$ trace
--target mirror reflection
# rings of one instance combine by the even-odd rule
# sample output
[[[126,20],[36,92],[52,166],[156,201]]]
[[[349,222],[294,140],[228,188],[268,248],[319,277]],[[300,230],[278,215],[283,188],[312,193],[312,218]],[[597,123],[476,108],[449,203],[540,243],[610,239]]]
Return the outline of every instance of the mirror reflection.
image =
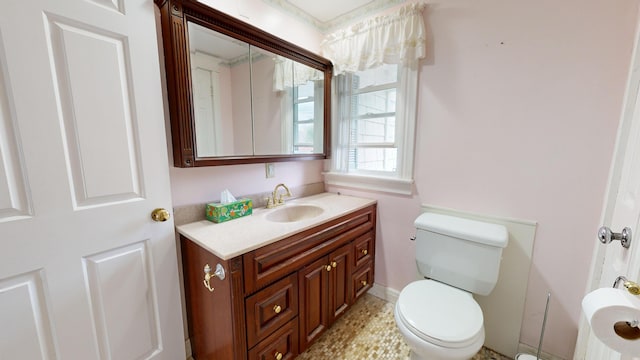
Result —
[[[188,23],[195,125],[196,153],[197,158],[227,156],[310,154],[323,153],[324,115],[324,72],[224,35],[194,23]]]
[[[293,154],[322,153],[323,97],[324,74],[317,70],[262,49],[252,47],[252,92],[254,119],[255,149],[255,155]],[[320,138],[316,139],[317,134]]]
[[[229,156],[238,155],[253,155],[250,74],[250,50],[247,44],[194,23],[188,23],[194,113],[194,121],[197,157]]]

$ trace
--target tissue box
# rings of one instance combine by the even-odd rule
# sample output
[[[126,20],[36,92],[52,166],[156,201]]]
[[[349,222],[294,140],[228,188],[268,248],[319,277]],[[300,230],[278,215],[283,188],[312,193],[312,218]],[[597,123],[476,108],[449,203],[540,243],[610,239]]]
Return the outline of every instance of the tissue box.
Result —
[[[226,204],[212,203],[206,205],[206,218],[212,222],[219,223],[252,214],[252,199],[240,199],[240,200]]]

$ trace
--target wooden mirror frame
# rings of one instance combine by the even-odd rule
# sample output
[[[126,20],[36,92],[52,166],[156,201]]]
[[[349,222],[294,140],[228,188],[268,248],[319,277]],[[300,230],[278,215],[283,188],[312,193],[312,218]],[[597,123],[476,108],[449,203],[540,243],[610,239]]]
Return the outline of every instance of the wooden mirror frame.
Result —
[[[332,65],[330,61],[307,50],[279,38],[233,17],[193,0],[154,0],[161,13],[162,32],[173,150],[174,167],[192,167],[305,160],[324,159],[329,157],[330,147],[331,89]],[[323,153],[306,154],[258,155],[246,156],[196,157],[195,146],[195,128],[189,47],[187,25],[188,20],[195,23],[252,45],[291,59],[318,70],[324,73],[324,104]]]

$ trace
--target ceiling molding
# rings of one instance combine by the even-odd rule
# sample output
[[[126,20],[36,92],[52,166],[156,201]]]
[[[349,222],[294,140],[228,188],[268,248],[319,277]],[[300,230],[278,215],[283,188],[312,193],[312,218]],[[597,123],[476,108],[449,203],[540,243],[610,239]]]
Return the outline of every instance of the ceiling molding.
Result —
[[[348,24],[370,16],[383,10],[402,3],[406,2],[406,0],[376,0],[347,12],[328,21],[321,21],[314,17],[313,15],[285,0],[263,0],[265,3],[284,11],[306,23],[314,27],[325,34],[336,30]]]

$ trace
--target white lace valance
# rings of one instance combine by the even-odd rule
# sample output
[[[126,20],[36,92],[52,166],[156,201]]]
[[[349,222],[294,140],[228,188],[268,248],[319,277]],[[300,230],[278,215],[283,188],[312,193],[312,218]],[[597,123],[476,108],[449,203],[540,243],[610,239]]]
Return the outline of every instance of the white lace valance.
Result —
[[[289,88],[305,84],[309,81],[322,80],[324,79],[324,73],[318,70],[284,57],[280,56],[275,56],[274,83],[274,90],[278,91],[282,91],[289,87]]]
[[[374,68],[383,64],[399,64],[403,66],[414,67],[420,59],[425,57],[426,53],[425,27],[422,12],[425,5],[421,3],[413,3],[403,7],[397,12],[390,15],[382,16],[358,23],[347,28],[328,35],[322,43],[321,48],[323,55],[331,60],[334,65],[334,76],[346,72],[354,72]]]

